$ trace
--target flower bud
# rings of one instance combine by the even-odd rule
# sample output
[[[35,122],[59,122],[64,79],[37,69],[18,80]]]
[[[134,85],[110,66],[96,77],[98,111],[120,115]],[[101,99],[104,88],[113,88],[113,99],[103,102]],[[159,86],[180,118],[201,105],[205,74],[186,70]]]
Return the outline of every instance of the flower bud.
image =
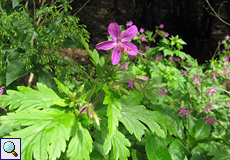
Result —
[[[123,74],[121,73],[119,73],[115,75],[114,79],[116,80],[120,80],[122,78]]]
[[[125,89],[121,87],[119,87],[119,88],[121,92],[122,93],[126,95],[130,95],[130,93]]]
[[[137,91],[142,92],[142,90],[140,86],[137,82],[134,82],[134,85],[137,90]]]
[[[147,77],[138,75],[139,76],[135,76],[135,80],[141,81],[145,82],[149,80],[148,79]]]
[[[77,97],[81,96],[84,89],[84,84],[82,84],[78,89],[77,94],[76,92],[76,97]]]
[[[98,116],[96,112],[93,112],[93,118],[92,118],[94,123],[98,126],[100,125],[100,122]]]
[[[115,93],[121,96],[122,95],[119,87],[118,86],[115,90]]]
[[[91,104],[89,107],[88,105],[87,112],[87,116],[90,118],[92,118],[94,112],[93,107]]]
[[[117,65],[114,69],[114,73],[115,73],[120,70],[121,66],[120,63],[118,64]]]
[[[88,106],[92,105],[90,104],[88,104],[84,106],[79,110],[79,114],[81,115],[82,114],[87,110]]]

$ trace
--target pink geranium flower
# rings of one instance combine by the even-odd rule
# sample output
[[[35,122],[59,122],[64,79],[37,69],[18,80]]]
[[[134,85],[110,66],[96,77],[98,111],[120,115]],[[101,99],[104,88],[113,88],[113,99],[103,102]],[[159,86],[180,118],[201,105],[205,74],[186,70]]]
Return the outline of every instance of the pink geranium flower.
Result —
[[[139,38],[139,40],[144,41],[145,41],[147,37],[145,35],[141,35]]]
[[[226,74],[227,73],[227,69],[225,67],[224,70],[223,69],[222,74]]]
[[[199,84],[197,83],[201,83],[200,82],[199,76],[200,77],[199,75],[195,75],[193,79],[195,81],[194,85]]]
[[[170,61],[173,61],[173,57],[171,55],[169,58]]]
[[[171,34],[168,33],[166,33],[164,37],[167,37]]]
[[[146,50],[150,49],[150,47],[146,45],[145,48]]]
[[[187,75],[186,70],[185,72],[182,68],[181,70],[181,74],[185,76],[186,78]]]
[[[180,111],[179,114],[183,114],[186,118],[188,114],[194,111],[190,110],[190,111],[186,109],[185,110],[185,105],[183,108],[179,108]]]
[[[163,29],[164,28],[164,24],[160,24],[159,28]]]
[[[124,71],[127,67],[128,64],[124,62],[121,66],[120,71],[124,72]]]
[[[210,106],[210,105],[206,107],[205,110],[207,111],[212,109],[213,107],[214,106]]]
[[[229,61],[229,57],[227,56],[225,56],[224,59],[225,61]]]
[[[96,45],[96,48],[99,50],[108,50],[114,48],[111,58],[112,60],[112,64],[114,65],[118,64],[121,58],[121,52],[124,51],[131,55],[137,55],[138,53],[138,51],[137,46],[130,42],[127,42],[137,35],[138,31],[137,27],[134,25],[133,25],[127,29],[123,34],[118,24],[116,22],[112,22],[108,27],[108,31],[113,40],[109,41],[105,41],[100,43]]]
[[[127,21],[127,25],[126,23],[127,26],[132,26],[133,22],[131,21]]]
[[[167,92],[167,90],[165,89],[161,91],[159,91],[159,96],[163,95],[164,97]]]
[[[220,121],[218,120],[213,119],[209,119],[204,121],[206,122],[204,123],[210,124],[214,124]]]
[[[126,81],[130,84],[126,87],[130,87],[133,88],[134,82],[135,81]]]
[[[128,55],[128,57],[131,61],[135,59],[134,56],[130,55]]]
[[[216,92],[216,87],[214,88],[215,87],[211,88],[208,94],[210,95],[214,92]]]
[[[161,61],[163,56],[164,55],[159,55],[156,59],[156,61]]]
[[[140,28],[140,33],[143,33],[145,29],[144,28]]]
[[[212,73],[213,77],[212,76],[212,80],[215,79],[217,78],[215,77],[219,76],[214,73],[216,72]]]

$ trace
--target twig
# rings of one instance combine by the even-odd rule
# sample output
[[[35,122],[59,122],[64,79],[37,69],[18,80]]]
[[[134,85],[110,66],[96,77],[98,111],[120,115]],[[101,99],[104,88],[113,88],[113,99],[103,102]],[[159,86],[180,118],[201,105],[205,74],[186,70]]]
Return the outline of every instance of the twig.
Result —
[[[206,0],[207,3],[213,12],[214,14],[219,20],[228,25],[230,25],[230,23],[228,23],[221,18],[215,11],[210,4],[208,0]]]
[[[91,0],[87,0],[87,2],[75,13],[72,15],[74,16],[79,12],[83,9],[81,8],[85,8],[83,7]]]

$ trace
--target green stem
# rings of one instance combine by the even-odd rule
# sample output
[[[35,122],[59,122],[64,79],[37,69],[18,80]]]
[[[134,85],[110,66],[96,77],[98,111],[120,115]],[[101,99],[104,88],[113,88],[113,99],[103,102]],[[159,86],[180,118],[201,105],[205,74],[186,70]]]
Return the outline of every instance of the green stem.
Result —
[[[96,106],[96,105],[101,99],[102,98],[104,97],[105,93],[103,90],[92,102],[92,105],[95,106]]]
[[[112,84],[110,88],[114,86],[115,85],[116,85],[120,84],[129,80],[131,80],[135,77],[133,76],[126,78],[117,82],[113,84]]]
[[[107,57],[105,61],[104,65],[101,71],[94,84],[88,96],[86,101],[89,102],[94,91],[99,80],[101,76],[104,71],[108,61],[111,56],[112,52],[107,56]]]

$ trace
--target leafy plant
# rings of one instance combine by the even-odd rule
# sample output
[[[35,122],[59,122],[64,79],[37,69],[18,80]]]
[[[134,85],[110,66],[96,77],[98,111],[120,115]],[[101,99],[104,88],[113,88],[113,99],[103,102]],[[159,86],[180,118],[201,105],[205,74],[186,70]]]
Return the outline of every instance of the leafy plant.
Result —
[[[73,67],[84,72],[81,68],[76,65],[72,65],[59,56],[64,54],[60,52],[60,48],[64,47],[68,48],[77,47],[82,47],[81,42],[81,36],[88,40],[89,36],[88,32],[85,29],[85,25],[79,25],[79,18],[70,16],[68,10],[72,9],[69,3],[65,0],[61,0],[48,4],[43,0],[39,2],[40,8],[36,10],[36,4],[34,4],[34,8],[30,10],[28,8],[28,0],[25,4],[19,3],[23,0],[14,0],[8,1],[0,2],[1,15],[0,30],[1,39],[0,46],[0,54],[2,61],[0,62],[1,68],[0,72],[1,78],[0,85],[8,86],[9,85],[20,77],[29,73],[30,71],[30,79],[27,86],[30,86],[35,75],[39,81],[54,89],[52,77],[48,71],[55,71],[55,74],[59,77],[63,77],[70,78],[70,75],[76,73],[69,68]]]
[[[177,36],[168,37],[169,33],[162,31],[163,25],[157,27],[156,33],[142,29],[139,33],[137,28],[131,21],[127,23],[127,31],[114,22],[109,25],[110,40],[99,43],[94,50],[90,50],[85,38],[81,35],[81,42],[89,54],[93,65],[96,71],[95,77],[82,77],[78,84],[67,83],[61,78],[54,78],[58,89],[54,89],[39,81],[34,89],[24,86],[17,86],[17,90],[6,88],[1,88],[0,102],[3,114],[0,118],[0,136],[6,138],[22,138],[22,159],[71,159],[75,160],[92,159],[104,159],[108,160],[127,159],[162,159],[173,160],[188,159],[193,160],[226,159],[230,158],[229,139],[229,91],[221,84],[229,78],[228,67],[229,61],[225,59],[213,60],[206,64],[201,66],[190,56],[181,51],[185,42]],[[110,50],[108,54],[100,57],[97,50]],[[161,37],[155,48],[150,46],[155,43],[157,35]],[[129,41],[133,39],[138,41],[138,47]],[[6,93],[2,94],[5,89]]]

